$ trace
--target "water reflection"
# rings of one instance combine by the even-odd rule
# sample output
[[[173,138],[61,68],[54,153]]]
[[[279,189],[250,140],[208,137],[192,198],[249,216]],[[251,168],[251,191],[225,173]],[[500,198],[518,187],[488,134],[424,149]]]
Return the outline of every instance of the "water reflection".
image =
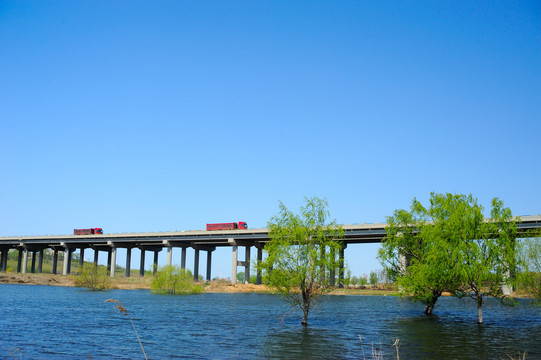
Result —
[[[333,341],[335,334],[328,330],[302,326],[278,332],[269,335],[264,339],[262,348],[260,354],[262,358],[271,359],[316,359],[326,357],[336,359],[346,358],[345,353],[347,352],[340,342]]]

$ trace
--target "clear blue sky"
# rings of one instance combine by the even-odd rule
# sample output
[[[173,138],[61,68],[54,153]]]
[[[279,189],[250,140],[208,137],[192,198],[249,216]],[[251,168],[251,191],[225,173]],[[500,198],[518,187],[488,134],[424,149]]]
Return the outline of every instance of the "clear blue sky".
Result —
[[[342,224],[382,222],[397,208],[407,208],[414,196],[425,203],[431,191],[473,194],[488,208],[492,197],[500,197],[515,215],[541,214],[541,6],[538,1],[385,1],[151,1],[0,1],[0,235],[70,234],[74,228],[101,227],[108,233],[203,229],[207,222],[245,221],[253,228],[263,227],[278,210],[278,200],[296,211],[306,195],[327,198],[332,216]],[[359,275],[381,267],[376,259],[377,245],[356,245],[345,250],[352,274]],[[231,249],[215,251],[212,276],[231,275]],[[138,251],[134,251],[132,267],[138,267]],[[124,266],[125,255],[121,250],[118,260]],[[180,252],[175,252],[173,262],[180,263]],[[188,251],[190,267],[194,252]]]

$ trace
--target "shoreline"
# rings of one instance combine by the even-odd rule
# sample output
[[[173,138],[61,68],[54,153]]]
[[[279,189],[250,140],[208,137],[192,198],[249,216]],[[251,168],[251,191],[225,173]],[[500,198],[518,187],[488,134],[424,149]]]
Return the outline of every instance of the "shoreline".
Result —
[[[28,274],[14,273],[0,273],[0,284],[33,285],[58,286],[75,287],[74,281],[72,275],[64,275],[43,273],[39,274],[33,273]],[[238,283],[234,285],[226,280],[220,280],[216,281],[205,282],[205,293],[276,293],[265,285],[247,284],[242,284]],[[129,278],[121,277],[114,278],[112,281],[112,289],[131,290],[135,290],[139,289],[146,290],[150,290],[151,276],[143,277],[134,276]],[[357,288],[350,288],[338,289],[338,288],[328,293],[330,295],[398,295],[397,290],[381,289],[373,289],[367,288],[363,289]]]

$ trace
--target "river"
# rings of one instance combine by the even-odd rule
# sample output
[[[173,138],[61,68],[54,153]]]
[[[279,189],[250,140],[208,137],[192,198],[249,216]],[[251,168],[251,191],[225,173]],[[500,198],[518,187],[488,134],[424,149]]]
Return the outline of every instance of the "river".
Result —
[[[121,301],[131,317],[149,359],[372,359],[372,348],[385,359],[396,359],[396,348],[391,345],[398,339],[400,359],[505,359],[520,352],[527,352],[527,359],[541,359],[541,309],[530,306],[530,301],[520,300],[521,306],[506,307],[491,298],[484,308],[485,325],[476,325],[476,309],[471,299],[444,298],[439,301],[432,316],[422,316],[422,306],[393,296],[325,296],[316,311],[310,314],[308,328],[300,326],[301,312],[290,310],[278,296],[267,294],[206,294],[191,296],[173,296],[153,295],[147,290],[115,290],[104,292],[92,292],[78,288],[20,285],[0,285],[0,359],[142,359],[143,355],[129,318],[115,309],[115,304],[103,302],[111,298]]]

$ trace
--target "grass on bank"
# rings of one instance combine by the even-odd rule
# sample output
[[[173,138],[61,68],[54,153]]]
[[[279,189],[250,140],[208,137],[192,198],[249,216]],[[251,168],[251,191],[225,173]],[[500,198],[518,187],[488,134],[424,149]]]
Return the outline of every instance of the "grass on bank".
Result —
[[[151,292],[158,294],[183,295],[190,294],[198,294],[204,291],[204,287],[194,281],[193,275],[190,270],[186,270],[176,266],[169,265],[161,268],[152,279],[151,286]]]

